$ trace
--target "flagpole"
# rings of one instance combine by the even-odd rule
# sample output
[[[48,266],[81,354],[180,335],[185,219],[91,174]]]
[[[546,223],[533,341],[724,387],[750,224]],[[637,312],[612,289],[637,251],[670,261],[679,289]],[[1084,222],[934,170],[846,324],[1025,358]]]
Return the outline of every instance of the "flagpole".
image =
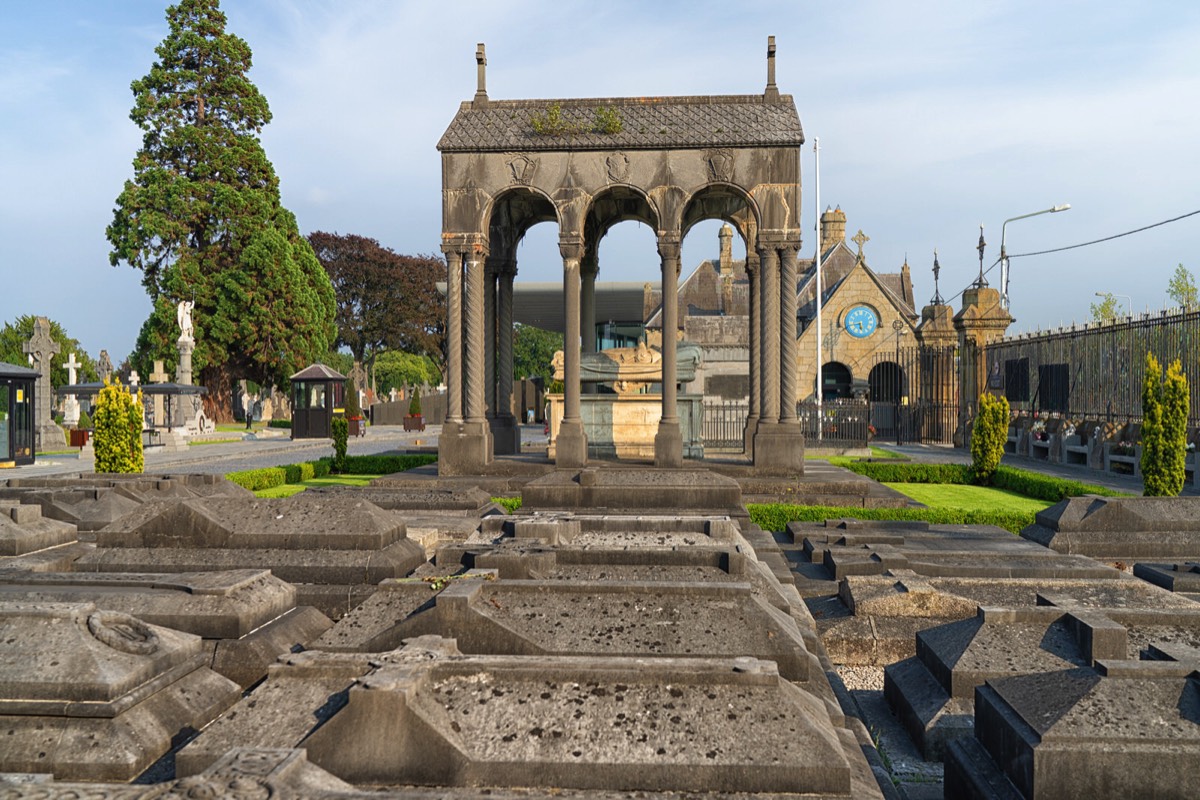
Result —
[[[821,268],[822,254],[821,227],[819,138],[815,136],[813,146],[815,161],[815,207],[816,255],[814,261],[816,285],[815,291],[816,313],[815,317],[816,333],[816,383],[817,437],[819,441],[823,438],[823,419],[822,405],[823,401],[822,358],[822,287]]]

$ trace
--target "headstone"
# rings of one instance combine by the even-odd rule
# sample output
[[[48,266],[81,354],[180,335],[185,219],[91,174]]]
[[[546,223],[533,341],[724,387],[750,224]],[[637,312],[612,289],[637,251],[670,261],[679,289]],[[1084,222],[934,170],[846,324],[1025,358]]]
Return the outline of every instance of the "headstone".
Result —
[[[80,406],[75,394],[70,392],[65,398],[63,407],[64,415],[64,424],[69,427],[73,427],[78,423],[80,415]],[[72,351],[66,364],[69,376],[69,385],[75,385],[77,381],[77,371],[81,364],[75,360],[75,355]]]
[[[155,394],[153,397],[153,404],[154,424],[161,427],[165,422],[165,399],[163,395]],[[169,382],[170,376],[165,372],[164,365],[162,360],[154,360],[154,369],[150,376],[152,382],[158,384],[163,384]]]
[[[51,399],[52,391],[50,375],[52,357],[60,351],[60,345],[51,338],[51,327],[49,319],[45,317],[37,317],[35,321],[33,335],[22,347],[23,351],[30,356],[30,365],[40,373],[40,380],[35,389],[36,403],[35,410],[36,450],[44,451],[66,447],[66,440],[60,427],[54,423],[51,413]]]
[[[104,382],[110,379],[114,370],[113,365],[106,349],[101,349],[97,364],[97,370],[100,381]]]

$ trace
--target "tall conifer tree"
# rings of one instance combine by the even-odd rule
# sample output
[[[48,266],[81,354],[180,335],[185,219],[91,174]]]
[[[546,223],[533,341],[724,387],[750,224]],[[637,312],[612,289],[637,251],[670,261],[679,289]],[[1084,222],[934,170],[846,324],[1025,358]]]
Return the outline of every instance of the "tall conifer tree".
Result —
[[[143,272],[143,283],[155,306],[138,339],[137,360],[161,358],[170,365],[177,361],[176,303],[193,300],[196,349],[192,362],[217,405],[209,408],[221,419],[228,418],[232,381],[245,377],[262,384],[278,384],[299,367],[326,353],[335,336],[335,300],[331,283],[306,240],[299,233],[294,216],[281,205],[278,180],[258,138],[271,116],[266,100],[248,77],[252,53],[245,41],[229,33],[218,0],[183,0],[166,11],[170,33],[156,49],[157,58],[148,75],[132,83],[135,104],[130,117],[144,132],[143,143],[134,160],[134,179],[126,182],[107,232],[113,266],[123,262]]]

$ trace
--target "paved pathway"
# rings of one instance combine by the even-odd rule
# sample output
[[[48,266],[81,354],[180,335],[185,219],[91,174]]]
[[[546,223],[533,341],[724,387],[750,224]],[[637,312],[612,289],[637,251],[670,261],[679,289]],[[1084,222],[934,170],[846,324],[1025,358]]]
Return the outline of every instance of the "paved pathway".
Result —
[[[327,439],[293,441],[285,435],[259,437],[232,442],[189,446],[185,452],[169,453],[150,447],[146,453],[146,472],[159,474],[172,472],[217,473],[260,468],[299,462],[332,455],[332,442]],[[436,448],[441,426],[428,426],[424,432],[405,432],[402,426],[370,426],[366,436],[351,439],[347,452],[354,455],[402,452],[420,448]],[[1052,464],[1006,454],[1002,463],[1055,476],[1074,479],[1133,494],[1142,494],[1142,479],[1130,476],[1113,476],[1077,465]],[[38,457],[36,464],[0,471],[0,478],[71,474],[92,471],[92,461],[72,455]],[[946,446],[913,444],[899,446],[880,444],[881,448],[904,455],[915,461],[933,463],[970,463],[969,452]],[[521,425],[523,443],[528,448],[544,447],[546,443],[542,425]],[[1186,487],[1183,494],[1198,495],[1200,491],[1195,487]]]

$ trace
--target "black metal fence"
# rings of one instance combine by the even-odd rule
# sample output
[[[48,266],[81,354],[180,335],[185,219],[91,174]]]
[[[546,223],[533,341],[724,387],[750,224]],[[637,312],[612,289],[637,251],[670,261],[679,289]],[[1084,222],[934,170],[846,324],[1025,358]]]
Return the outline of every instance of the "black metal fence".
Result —
[[[868,381],[869,417],[874,439],[881,442],[900,443],[912,442],[948,444],[952,442],[959,415],[959,352],[956,346],[937,347],[922,346],[880,351],[870,372]]]
[[[1178,309],[1139,315],[1111,322],[1077,325],[1009,338],[985,348],[989,389],[1002,391],[1014,410],[1044,413],[1056,412],[1068,417],[1107,420],[1119,423],[1140,421],[1142,384],[1144,379],[1146,354],[1152,352],[1164,368],[1177,358],[1189,380],[1191,427],[1200,424],[1200,310],[1188,311]]]
[[[865,400],[853,399],[825,400],[819,412],[814,402],[797,403],[797,414],[808,446],[853,447],[865,447],[869,439],[869,405]],[[705,401],[702,429],[703,444],[706,450],[742,452],[744,446],[744,434],[749,408],[748,401]]]

